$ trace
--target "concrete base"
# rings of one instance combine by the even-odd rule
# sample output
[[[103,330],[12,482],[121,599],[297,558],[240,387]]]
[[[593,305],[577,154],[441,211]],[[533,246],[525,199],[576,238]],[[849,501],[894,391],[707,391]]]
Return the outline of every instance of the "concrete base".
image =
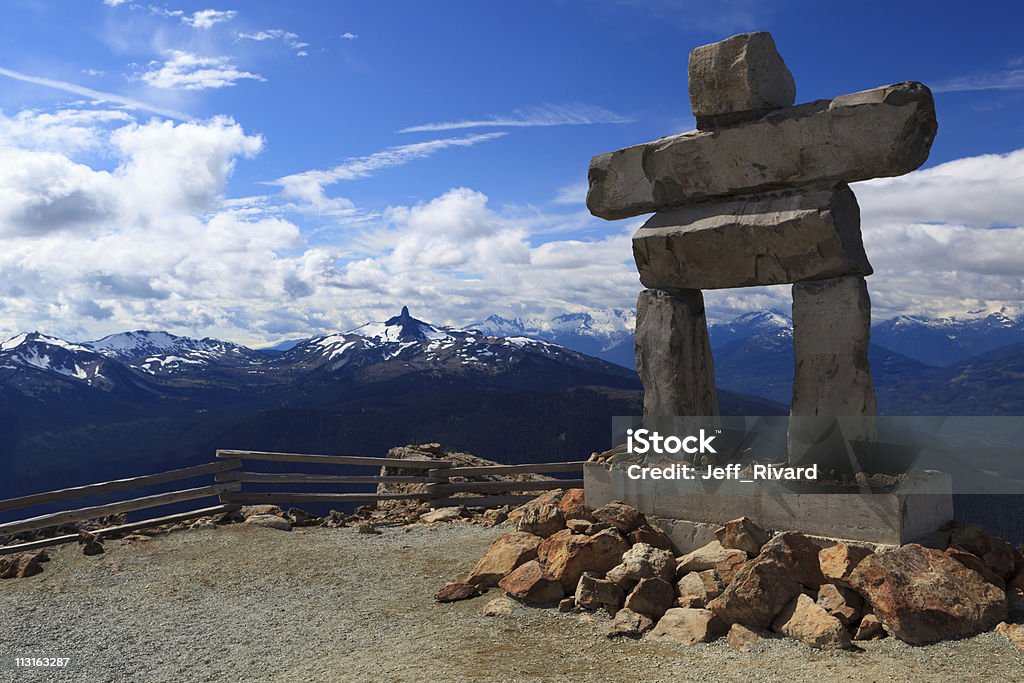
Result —
[[[584,477],[587,505],[598,507],[613,500],[626,502],[659,521],[682,553],[713,539],[713,530],[726,521],[745,516],[767,529],[779,531],[798,531],[809,535],[887,545],[898,545],[928,539],[953,518],[951,479],[948,474],[932,471],[910,473],[895,492],[838,493],[792,492],[778,484],[766,482],[753,484],[730,481],[710,483],[700,481],[634,480],[626,477],[625,466],[593,462],[584,464]]]

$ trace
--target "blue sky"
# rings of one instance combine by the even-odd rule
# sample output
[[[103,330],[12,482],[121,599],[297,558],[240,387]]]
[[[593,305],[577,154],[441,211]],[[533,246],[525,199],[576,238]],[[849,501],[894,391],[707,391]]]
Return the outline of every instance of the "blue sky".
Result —
[[[510,3],[444,2],[144,3],[86,0],[80,2],[6,2],[0,58],[0,337],[35,328],[81,340],[128,328],[164,329],[258,343],[348,328],[408,306],[421,318],[460,325],[491,314],[545,317],[568,311],[630,308],[639,289],[628,241],[639,221],[606,222],[590,217],[582,203],[587,163],[591,155],[693,128],[686,93],[686,59],[690,48],[748,30],[769,30],[796,79],[798,102],[823,98],[903,80],[921,80],[935,90],[940,132],[924,169],[901,179],[858,183],[866,243],[877,274],[870,280],[877,318],[906,313],[947,315],[1020,306],[1024,298],[1024,46],[1018,36],[1024,13],[1019,3],[809,2],[550,1]],[[749,309],[788,306],[788,287],[708,293],[711,317],[726,318]]]

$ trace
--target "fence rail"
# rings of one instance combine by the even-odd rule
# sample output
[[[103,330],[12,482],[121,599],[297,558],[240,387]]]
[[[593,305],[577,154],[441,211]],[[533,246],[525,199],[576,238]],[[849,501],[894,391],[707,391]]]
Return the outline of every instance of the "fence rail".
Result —
[[[219,449],[213,462],[163,472],[27,495],[0,501],[0,512],[136,489],[213,474],[214,484],[142,496],[119,501],[53,512],[0,524],[0,536],[7,536],[215,496],[220,500],[218,505],[102,528],[91,532],[100,537],[237,510],[242,504],[345,503],[413,500],[429,501],[434,507],[456,506],[485,507],[522,504],[535,496],[522,493],[583,486],[582,478],[511,481],[469,481],[478,477],[550,473],[580,472],[585,461],[485,466],[459,466],[446,460],[411,460],[341,455],[323,455]],[[378,467],[399,470],[423,470],[423,476],[403,475],[366,475],[256,472],[244,470],[244,461],[256,461],[313,465]],[[423,485],[414,491],[398,492],[377,491],[351,492],[312,491],[243,491],[243,484]],[[77,541],[76,532],[0,547],[0,555]],[[452,494],[483,494],[458,496]]]

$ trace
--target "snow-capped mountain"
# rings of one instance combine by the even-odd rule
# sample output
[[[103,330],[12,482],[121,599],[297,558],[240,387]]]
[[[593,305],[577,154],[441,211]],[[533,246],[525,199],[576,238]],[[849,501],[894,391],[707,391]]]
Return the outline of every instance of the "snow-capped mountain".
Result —
[[[1008,314],[1005,310],[989,314],[962,318],[941,318],[931,319],[918,316],[900,316],[875,325],[872,330],[872,341],[883,346],[933,366],[948,366],[1008,345],[1024,342],[1024,316]]]
[[[469,327],[495,337],[526,337],[546,341],[627,367],[632,367],[633,330],[635,326],[635,312],[619,309],[579,312],[562,314],[549,319],[533,318],[506,318],[496,315],[491,315],[481,322],[473,324]]]
[[[774,310],[769,310],[742,314],[728,323],[714,323],[709,325],[708,329],[710,341],[713,347],[721,347],[731,342],[737,341],[760,335],[779,335],[783,338],[792,338],[792,320],[788,315]]]
[[[211,338],[197,339],[160,332],[138,330],[110,335],[94,341],[84,342],[82,346],[106,357],[118,360],[132,367],[153,375],[173,375],[193,369],[214,366],[237,366],[245,364],[260,364],[266,359],[265,355],[243,346]]]
[[[26,370],[45,373],[78,380],[90,385],[108,383],[103,373],[106,359],[86,346],[69,342],[37,332],[20,334],[0,344],[0,372],[6,371]]]

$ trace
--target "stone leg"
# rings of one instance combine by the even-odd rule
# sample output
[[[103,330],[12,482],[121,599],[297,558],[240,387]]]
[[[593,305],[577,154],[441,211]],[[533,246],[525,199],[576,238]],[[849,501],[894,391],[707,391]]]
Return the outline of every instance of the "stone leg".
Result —
[[[644,418],[666,416],[715,416],[719,414],[711,348],[708,338],[703,297],[700,290],[674,290],[646,289],[638,297],[635,342],[637,368],[644,387]]]
[[[828,279],[798,283],[793,285],[793,321],[795,370],[789,434],[789,456],[794,464],[818,463],[820,467],[848,472],[860,470],[858,464],[876,438],[876,400],[868,357],[871,312],[868,292],[864,277],[852,275]]]

